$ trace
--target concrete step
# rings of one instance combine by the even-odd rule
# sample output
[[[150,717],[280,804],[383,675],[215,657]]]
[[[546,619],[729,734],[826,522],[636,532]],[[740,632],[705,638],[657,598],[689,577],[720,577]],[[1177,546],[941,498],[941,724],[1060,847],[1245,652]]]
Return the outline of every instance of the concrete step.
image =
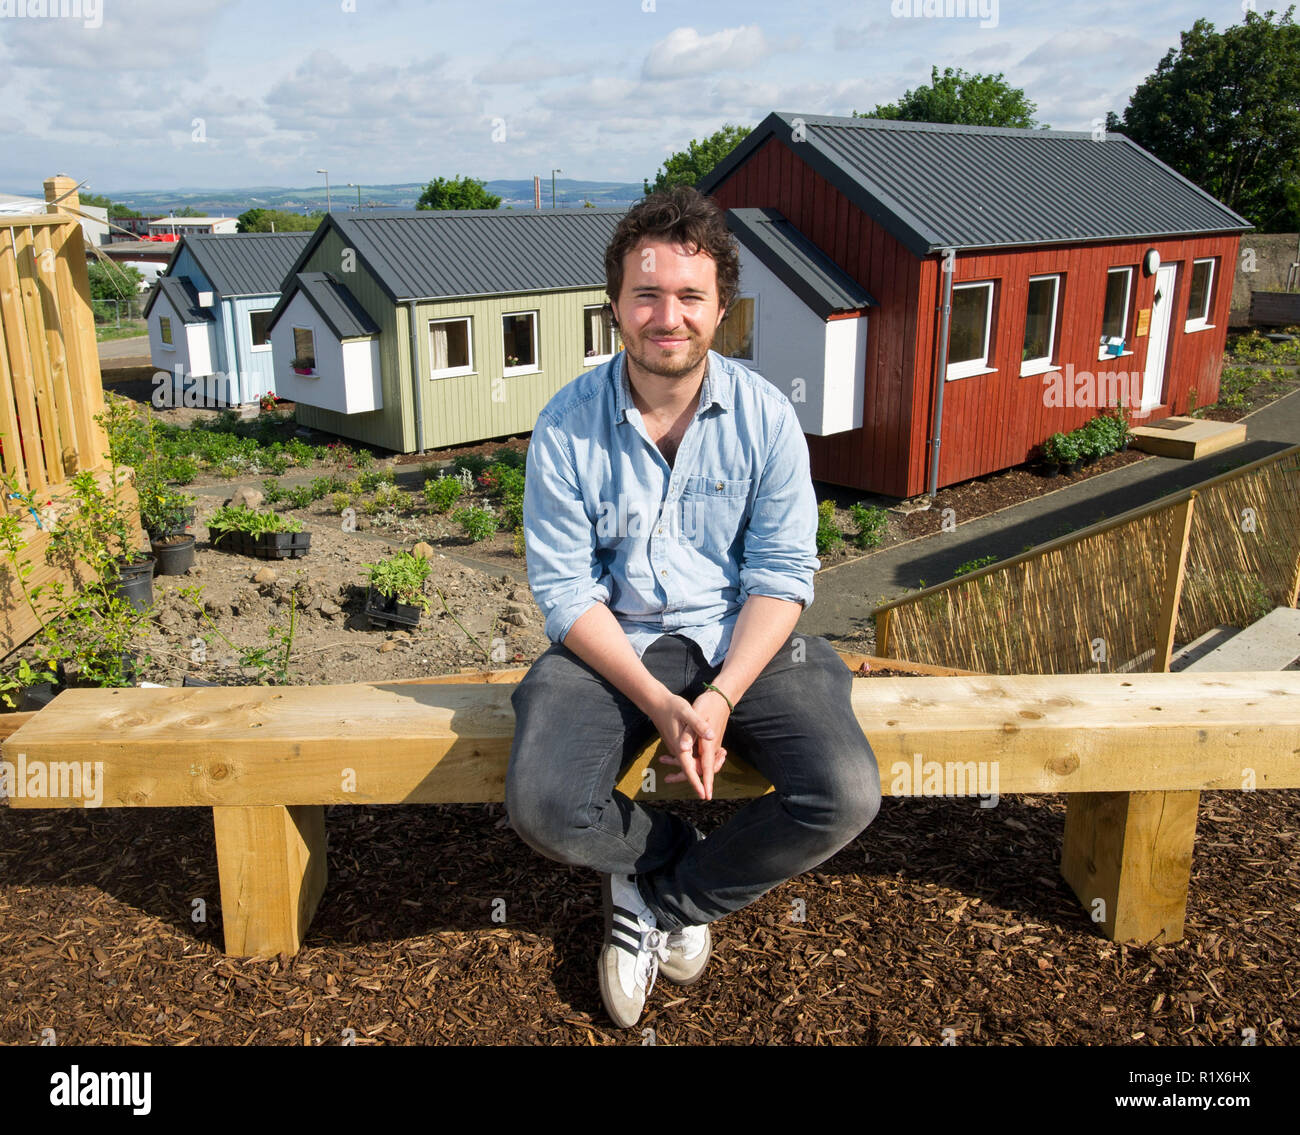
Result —
[[[1300,609],[1280,607],[1243,630],[1226,626],[1216,627],[1177,652],[1171,661],[1170,671],[1197,671],[1220,672],[1300,669]]]

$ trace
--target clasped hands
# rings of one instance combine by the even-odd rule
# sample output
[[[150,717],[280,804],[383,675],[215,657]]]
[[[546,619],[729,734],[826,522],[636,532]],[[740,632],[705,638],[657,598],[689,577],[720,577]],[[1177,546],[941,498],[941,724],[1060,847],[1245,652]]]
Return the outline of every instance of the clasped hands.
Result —
[[[664,777],[667,784],[687,780],[700,799],[711,800],[714,776],[725,762],[726,751],[721,744],[730,715],[727,700],[714,690],[706,690],[692,703],[665,690],[664,702],[650,716],[657,729],[667,751],[660,759],[661,763],[679,767],[681,771]]]

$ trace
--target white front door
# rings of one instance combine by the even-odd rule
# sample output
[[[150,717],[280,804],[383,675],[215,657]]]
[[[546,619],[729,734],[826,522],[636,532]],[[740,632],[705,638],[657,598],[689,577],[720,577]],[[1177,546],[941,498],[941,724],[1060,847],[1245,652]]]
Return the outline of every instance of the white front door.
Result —
[[[1150,321],[1146,369],[1144,375],[1140,410],[1145,414],[1162,403],[1168,343],[1177,269],[1177,265],[1164,265],[1157,270],[1155,290]]]

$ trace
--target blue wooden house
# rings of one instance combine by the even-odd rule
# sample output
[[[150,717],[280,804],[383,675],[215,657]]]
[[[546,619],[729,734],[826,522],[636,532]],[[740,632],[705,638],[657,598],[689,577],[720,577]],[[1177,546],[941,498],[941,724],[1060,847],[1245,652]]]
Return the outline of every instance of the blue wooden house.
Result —
[[[268,318],[280,298],[282,282],[312,237],[311,232],[238,234],[194,234],[183,237],[145,307],[153,366],[173,376],[179,399],[181,380],[200,379],[206,404],[235,405],[254,401],[276,390]]]

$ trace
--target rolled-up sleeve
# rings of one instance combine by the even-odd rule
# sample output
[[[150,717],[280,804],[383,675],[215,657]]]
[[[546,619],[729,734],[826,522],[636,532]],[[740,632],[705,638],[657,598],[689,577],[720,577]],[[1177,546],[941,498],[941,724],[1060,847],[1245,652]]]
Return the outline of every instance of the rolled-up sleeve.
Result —
[[[593,521],[587,514],[570,446],[554,422],[540,420],[529,443],[524,502],[524,526],[528,576],[533,597],[545,617],[545,632],[553,642],[561,643],[576,620],[593,605],[609,602],[610,592],[605,573],[596,555],[596,535]]]
[[[813,575],[820,565],[816,553],[817,505],[811,479],[807,445],[792,406],[785,404],[760,480],[745,537],[740,573],[741,602],[753,594],[799,602],[806,608],[813,602]]]

